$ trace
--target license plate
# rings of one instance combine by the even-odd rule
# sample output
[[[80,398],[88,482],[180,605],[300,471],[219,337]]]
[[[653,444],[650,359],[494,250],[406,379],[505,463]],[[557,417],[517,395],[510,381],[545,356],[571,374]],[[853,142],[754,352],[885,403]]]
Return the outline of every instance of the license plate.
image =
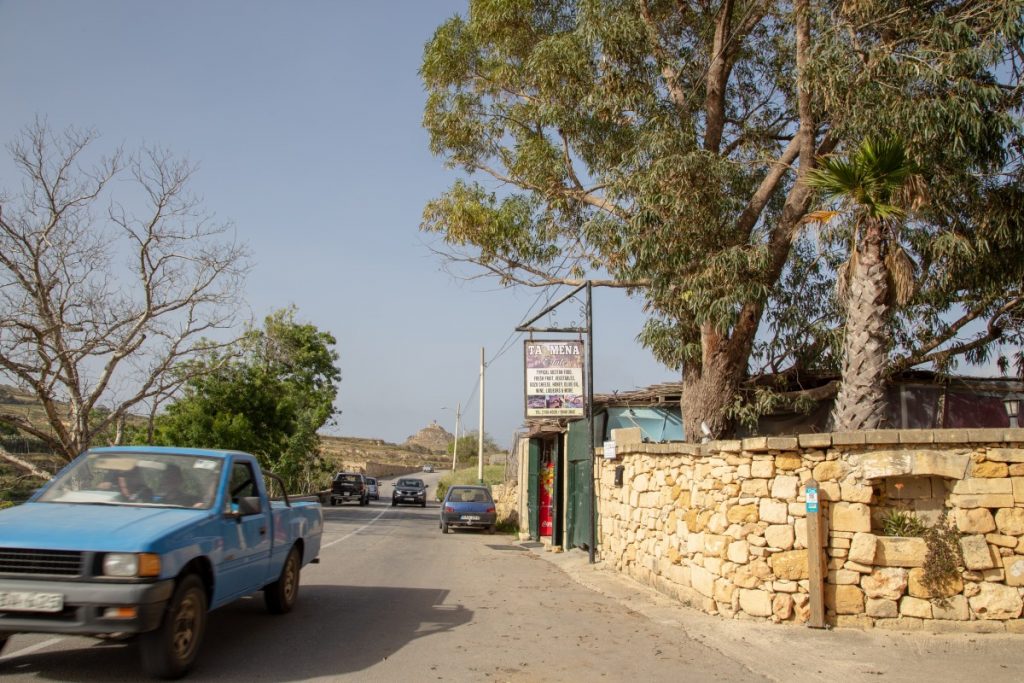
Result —
[[[0,592],[0,610],[11,611],[44,612],[60,612],[63,608],[63,595],[58,593],[20,592]]]
[[[476,515],[463,515],[462,514],[461,519],[465,521],[478,521],[480,520],[480,516]]]

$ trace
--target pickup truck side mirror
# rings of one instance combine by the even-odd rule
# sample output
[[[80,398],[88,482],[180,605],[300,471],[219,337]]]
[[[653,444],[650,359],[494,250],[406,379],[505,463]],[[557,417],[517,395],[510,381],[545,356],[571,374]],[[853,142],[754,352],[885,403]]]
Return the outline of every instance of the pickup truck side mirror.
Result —
[[[239,497],[237,505],[231,505],[231,511],[228,516],[239,519],[245,516],[257,514],[261,513],[261,502],[259,497]]]

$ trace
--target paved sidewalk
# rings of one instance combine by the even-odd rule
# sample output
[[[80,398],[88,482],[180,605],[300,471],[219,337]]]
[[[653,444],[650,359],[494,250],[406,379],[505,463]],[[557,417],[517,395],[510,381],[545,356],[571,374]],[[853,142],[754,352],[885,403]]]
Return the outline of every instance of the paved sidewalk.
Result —
[[[1024,680],[1024,635],[990,634],[948,634],[904,633],[878,629],[866,631],[847,629],[818,630],[801,626],[737,620],[710,616],[686,606],[600,564],[590,565],[586,552],[554,553],[530,543],[523,543],[538,556],[558,567],[575,581],[622,604],[624,610],[631,610],[657,622],[680,628],[689,636],[771,680],[790,682],[833,680],[849,683],[864,681],[908,682],[981,681],[988,683],[1017,683]]]

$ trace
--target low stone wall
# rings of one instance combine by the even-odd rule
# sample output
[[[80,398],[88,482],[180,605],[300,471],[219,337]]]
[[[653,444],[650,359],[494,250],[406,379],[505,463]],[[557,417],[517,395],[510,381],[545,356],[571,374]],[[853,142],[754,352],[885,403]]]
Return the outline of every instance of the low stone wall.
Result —
[[[825,586],[826,619],[832,624],[846,626],[983,632],[1024,630],[1024,429],[998,430],[908,430],[765,437],[698,445],[637,443],[640,430],[615,430],[618,460],[599,460],[597,482],[601,560],[636,579],[705,611],[727,617],[801,623],[809,618],[807,527],[804,483],[813,477],[818,481],[828,571]],[[891,510],[906,510],[930,526],[947,520],[957,526],[964,557],[959,580],[945,585],[940,596],[931,594],[922,581],[927,548],[923,538],[882,536],[882,517]],[[623,466],[622,487],[615,486],[615,468]]]

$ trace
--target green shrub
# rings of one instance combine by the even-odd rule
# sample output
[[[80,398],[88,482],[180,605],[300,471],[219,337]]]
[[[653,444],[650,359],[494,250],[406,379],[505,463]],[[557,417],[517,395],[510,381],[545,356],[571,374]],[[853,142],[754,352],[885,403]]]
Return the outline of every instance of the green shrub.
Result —
[[[883,519],[883,533],[887,536],[918,537],[923,536],[927,528],[914,514],[905,510],[892,509]]]

